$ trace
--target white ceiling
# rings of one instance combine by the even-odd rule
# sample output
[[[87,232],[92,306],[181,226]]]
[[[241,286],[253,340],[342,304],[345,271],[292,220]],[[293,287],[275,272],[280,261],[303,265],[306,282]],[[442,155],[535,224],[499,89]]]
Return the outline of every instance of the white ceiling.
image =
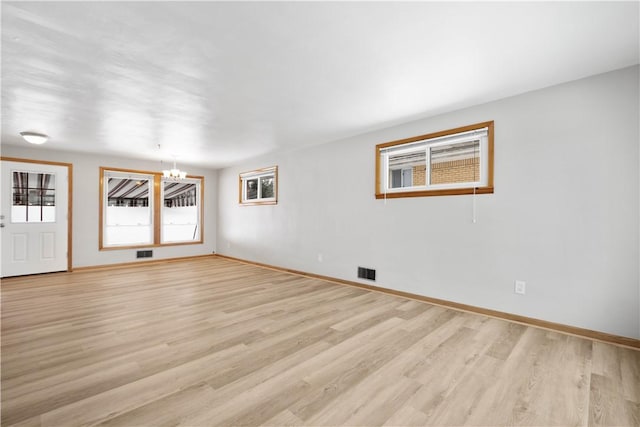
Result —
[[[583,2],[542,3],[334,2],[239,2],[2,2],[2,144],[25,144],[17,134],[21,131],[39,131],[51,136],[44,148],[111,154],[170,161],[175,154],[179,162],[220,168],[268,152],[317,144],[639,63],[639,3]]]

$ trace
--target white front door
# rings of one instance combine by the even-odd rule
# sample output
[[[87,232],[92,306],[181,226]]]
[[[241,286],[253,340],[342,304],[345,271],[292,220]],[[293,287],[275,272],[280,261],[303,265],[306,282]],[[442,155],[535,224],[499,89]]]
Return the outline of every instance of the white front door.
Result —
[[[1,195],[0,213],[1,253],[0,277],[6,277],[68,270],[68,178],[69,168],[64,166],[25,162],[2,160],[0,179]]]

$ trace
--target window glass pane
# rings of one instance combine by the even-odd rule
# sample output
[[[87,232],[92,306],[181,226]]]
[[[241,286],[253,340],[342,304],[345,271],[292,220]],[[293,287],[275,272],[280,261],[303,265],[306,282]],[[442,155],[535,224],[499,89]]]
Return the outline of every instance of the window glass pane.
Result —
[[[273,198],[274,196],[274,178],[275,177],[271,176],[260,177],[261,194],[261,198]]]
[[[105,177],[108,183],[105,187],[107,201],[104,239],[105,245],[131,245],[152,243],[152,208],[150,204],[150,190],[153,184],[151,178],[145,177],[138,178],[130,176],[126,177]]]
[[[391,188],[398,188],[402,187],[402,171],[401,169],[397,169],[395,170],[391,170]]]
[[[439,184],[449,184],[475,182],[480,181],[480,140],[466,141],[466,142],[444,145],[430,148],[431,160],[431,165],[430,184],[434,185]]]
[[[41,174],[32,173],[28,173],[28,188],[36,188],[40,187],[41,179]]]
[[[55,222],[55,190],[43,190],[42,220],[44,222]]]
[[[19,188],[28,188],[28,173],[26,172],[21,172],[13,171],[12,176],[12,186],[14,189]]]
[[[14,171],[12,174],[12,202],[11,221],[15,223],[34,222],[55,222],[55,174],[49,174],[26,172],[20,172]]]
[[[257,199],[258,193],[258,179],[248,179],[250,180],[246,180],[246,199],[248,200]]]
[[[409,187],[413,185],[413,181],[414,169],[412,168],[405,168],[407,169],[402,169],[402,186],[405,187]]]
[[[199,220],[198,191],[199,185],[194,182],[178,181],[162,181],[162,197],[163,203],[161,215],[162,219],[162,243],[175,242],[196,241],[200,240]]]
[[[416,186],[425,186],[426,158],[426,151],[422,149],[418,151],[413,151],[408,153],[394,154],[389,155],[389,188],[396,188]]]
[[[41,204],[41,190],[34,189],[30,188],[28,191],[28,204],[31,206],[40,206]]]
[[[14,189],[13,200],[13,205],[16,206],[25,206],[28,204],[27,191],[26,189]]]

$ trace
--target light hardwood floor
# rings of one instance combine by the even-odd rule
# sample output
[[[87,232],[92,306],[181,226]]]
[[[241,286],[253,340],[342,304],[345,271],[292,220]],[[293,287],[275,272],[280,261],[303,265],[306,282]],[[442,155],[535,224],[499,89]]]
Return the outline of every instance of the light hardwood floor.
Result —
[[[489,425],[640,425],[640,351],[633,350],[411,300],[211,257],[136,267],[15,278],[2,281],[2,425],[42,426],[109,425],[272,425]]]

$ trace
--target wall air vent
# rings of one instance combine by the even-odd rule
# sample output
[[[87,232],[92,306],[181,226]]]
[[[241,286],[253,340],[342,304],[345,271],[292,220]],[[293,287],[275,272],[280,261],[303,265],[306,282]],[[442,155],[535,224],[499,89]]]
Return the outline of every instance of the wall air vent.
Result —
[[[153,251],[151,250],[138,250],[136,254],[136,258],[151,258],[153,255]]]
[[[369,280],[375,281],[376,271],[375,269],[370,269],[362,267],[358,267],[358,278],[361,278]]]

